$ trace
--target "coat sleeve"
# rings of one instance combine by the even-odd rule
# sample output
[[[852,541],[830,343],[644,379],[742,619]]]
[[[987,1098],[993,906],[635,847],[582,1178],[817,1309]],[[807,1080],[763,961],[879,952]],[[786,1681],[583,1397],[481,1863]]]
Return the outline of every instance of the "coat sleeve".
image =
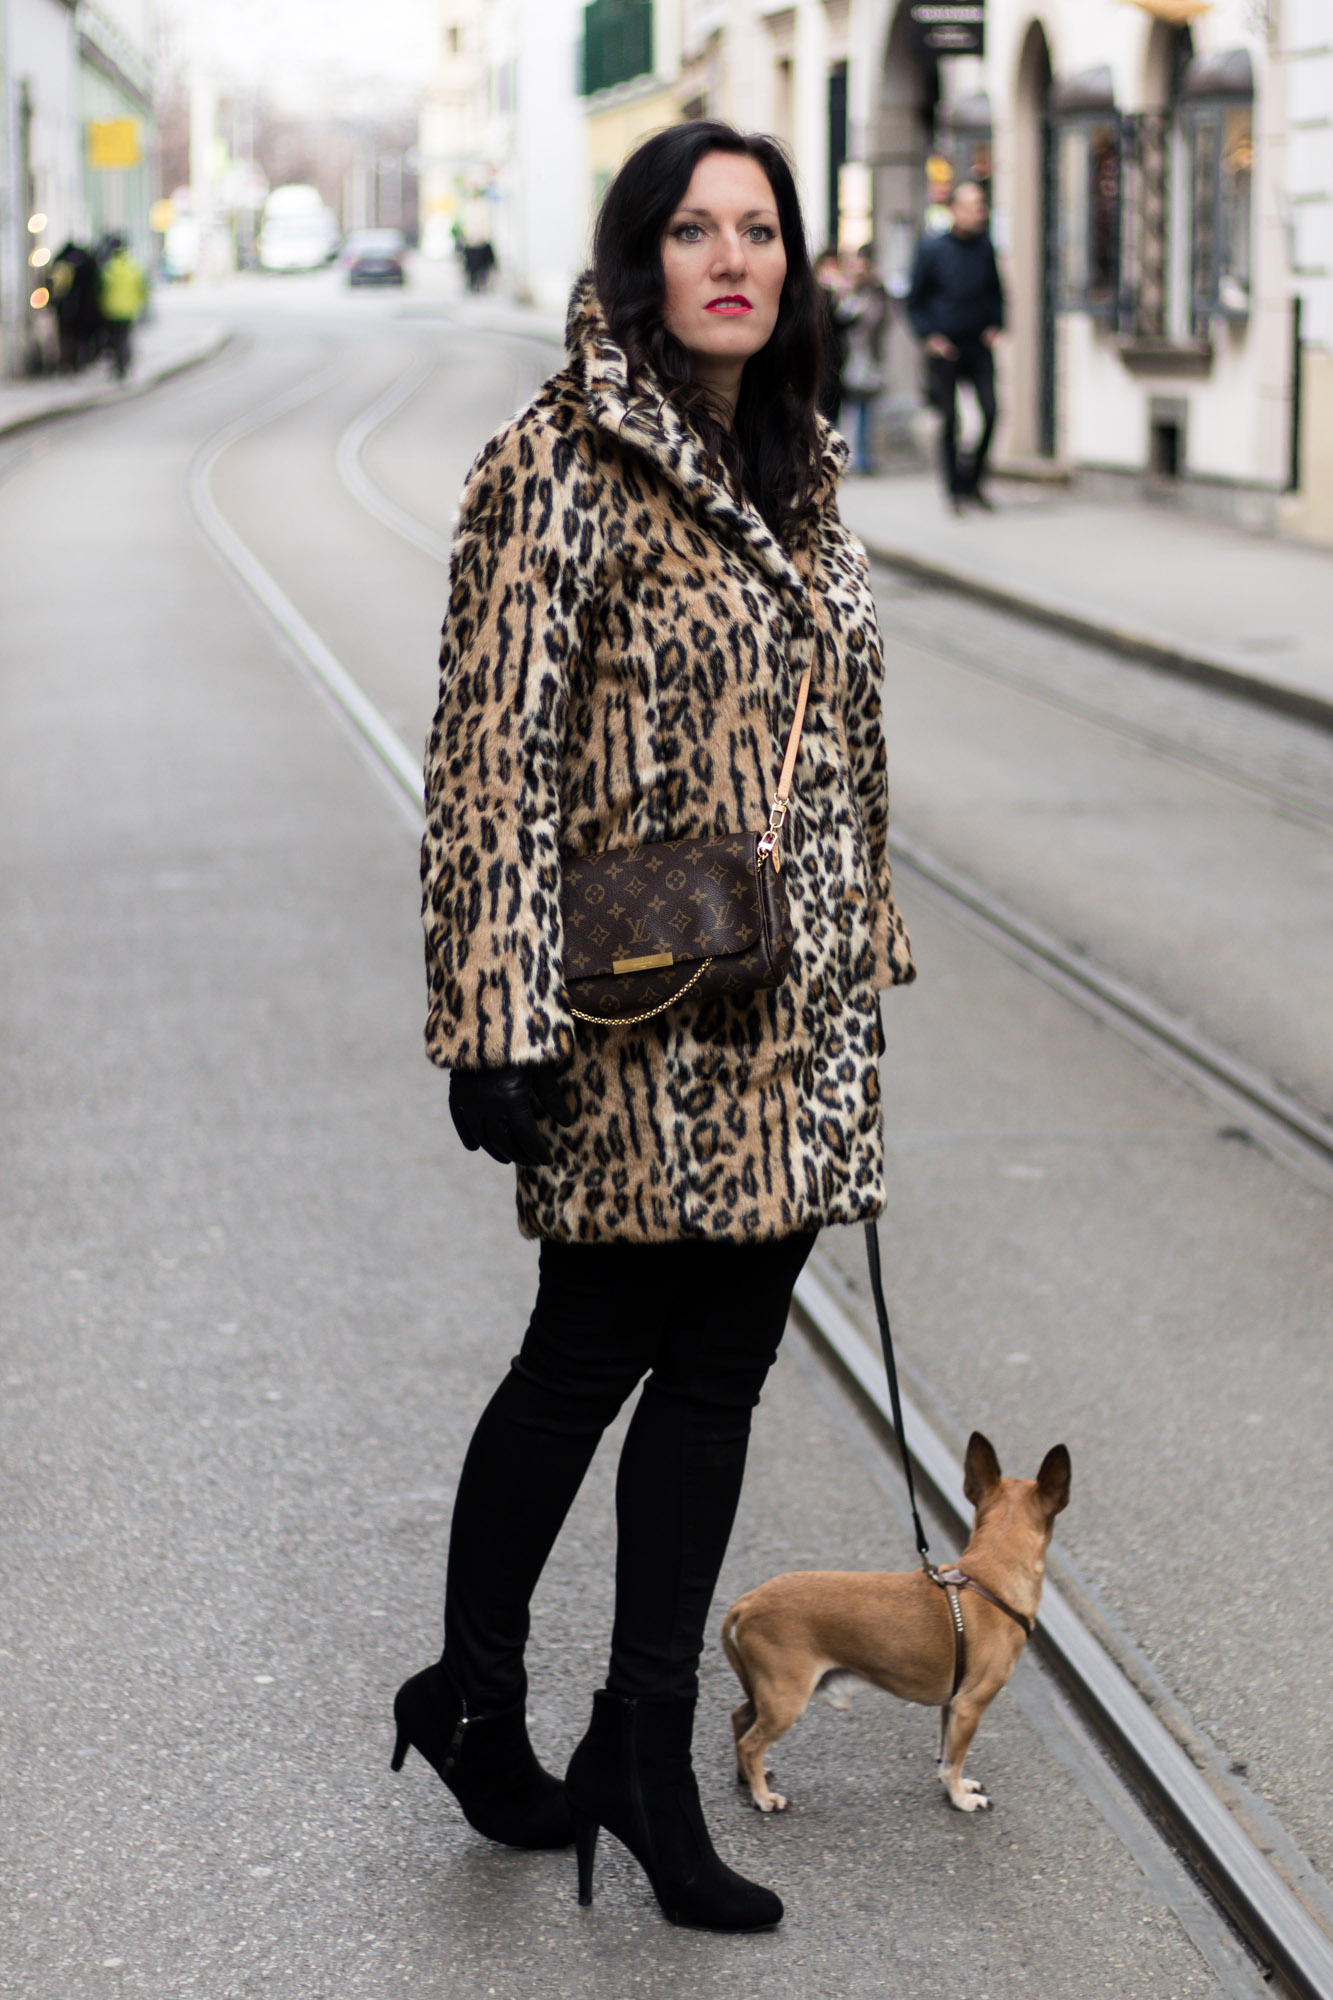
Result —
[[[884,669],[882,643],[872,597],[863,629],[865,641],[846,680],[844,725],[857,807],[867,850],[873,955],[873,980],[878,988],[910,983],[915,977],[910,944],[902,918],[894,903],[889,852],[889,789],[880,693]],[[847,539],[866,575],[866,596],[870,598],[868,563],[861,547],[849,535]]]
[[[426,821],[421,860],[428,993],[427,1054],[442,1068],[480,1068],[558,1060],[573,1052],[574,1024],[561,990],[560,770],[570,673],[584,642],[597,579],[592,524],[576,505],[580,467],[576,445],[528,412],[491,442],[468,476],[452,555],[449,605],[443,631],[439,703],[426,753]]]
[[[988,314],[985,325],[1002,329],[1005,325],[1005,304],[1004,293],[995,252],[988,238],[988,246],[990,253],[990,285],[988,295]]]

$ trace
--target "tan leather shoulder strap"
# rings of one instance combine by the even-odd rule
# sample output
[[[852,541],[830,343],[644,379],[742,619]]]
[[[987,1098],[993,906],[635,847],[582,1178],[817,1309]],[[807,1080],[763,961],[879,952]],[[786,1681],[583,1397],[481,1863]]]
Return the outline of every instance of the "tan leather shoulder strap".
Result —
[[[801,738],[811,679],[811,669],[807,668],[802,676],[798,691],[794,719],[787,746],[775,797],[784,803],[788,800]]]

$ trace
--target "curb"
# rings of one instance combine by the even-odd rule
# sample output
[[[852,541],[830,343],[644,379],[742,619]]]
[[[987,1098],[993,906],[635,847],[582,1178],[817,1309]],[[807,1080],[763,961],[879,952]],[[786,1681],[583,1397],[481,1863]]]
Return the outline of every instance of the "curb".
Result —
[[[8,436],[50,421],[102,407],[115,406],[134,399],[179,374],[214,357],[224,349],[235,336],[230,328],[220,328],[206,346],[168,362],[128,385],[109,384],[79,399],[25,412],[9,418],[0,417],[0,436]]]
[[[859,535],[871,559],[935,587],[951,590],[997,609],[1103,647],[1167,673],[1213,687],[1257,705],[1291,715],[1324,729],[1333,730],[1333,700],[1257,676],[1217,655],[1202,650],[1188,651],[1128,627],[1102,623],[1095,619],[876,542]]]

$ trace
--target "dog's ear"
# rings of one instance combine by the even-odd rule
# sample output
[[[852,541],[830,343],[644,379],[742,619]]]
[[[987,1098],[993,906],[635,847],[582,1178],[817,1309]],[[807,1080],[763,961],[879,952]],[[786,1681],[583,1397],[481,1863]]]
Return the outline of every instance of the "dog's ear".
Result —
[[[1071,1465],[1069,1453],[1064,1444],[1058,1444],[1046,1454],[1037,1476],[1037,1483],[1041,1497],[1052,1515],[1057,1514],[1065,1509],[1069,1502],[1071,1485]]]
[[[1001,1468],[993,1447],[983,1434],[974,1430],[969,1439],[964,1464],[964,1496],[974,1508],[980,1505],[987,1494],[1001,1479]]]

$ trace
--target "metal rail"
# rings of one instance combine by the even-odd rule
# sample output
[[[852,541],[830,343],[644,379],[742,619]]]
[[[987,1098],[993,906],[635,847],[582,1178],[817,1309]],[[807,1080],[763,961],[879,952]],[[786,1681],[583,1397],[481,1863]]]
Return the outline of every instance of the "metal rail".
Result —
[[[1333,1193],[1333,1124],[1260,1071],[1222,1047],[1125,980],[1068,946],[911,837],[896,833],[892,843],[901,870],[915,874],[947,912],[1133,1042],[1139,1048],[1195,1086],[1241,1124],[1248,1135],[1327,1192]]]
[[[1333,1939],[1323,1930],[1054,1586],[1046,1584],[1035,1640],[1083,1712],[1130,1773],[1244,1937],[1300,2000],[1333,2000]],[[1292,1163],[1324,1174],[1333,1189],[1333,1130],[1259,1073],[1246,1069],[1116,977],[1092,966],[915,844],[898,840],[900,859],[998,945],[1215,1096],[1222,1089],[1283,1137],[1272,1149],[1300,1148]],[[389,725],[220,513],[210,491],[211,468],[229,444],[315,392],[320,383],[295,392],[226,427],[202,445],[189,471],[189,495],[200,526],[241,583],[366,742],[418,816],[422,808],[421,780],[414,760]],[[817,1253],[798,1282],[794,1304],[802,1320],[876,1418],[892,1423],[881,1362],[833,1293],[831,1268]],[[904,1416],[917,1472],[936,1509],[964,1537],[970,1528],[961,1467],[909,1397],[903,1397]],[[345,457],[354,463],[370,429],[357,424]],[[402,401],[391,392],[380,400],[385,416]]]
[[[898,633],[899,643],[930,659],[1023,696],[1041,705],[1082,721],[1175,765],[1200,773],[1273,807],[1283,816],[1323,831],[1333,830],[1333,797],[1308,786],[1273,783],[1227,758],[1175,738],[1166,731],[1144,725],[1032,675],[978,659],[963,650],[945,650],[937,643],[909,631]],[[1023,622],[1016,612],[998,613],[1016,623]],[[1084,650],[1108,652],[1084,639]],[[1116,656],[1116,667],[1123,673],[1124,659]]]

